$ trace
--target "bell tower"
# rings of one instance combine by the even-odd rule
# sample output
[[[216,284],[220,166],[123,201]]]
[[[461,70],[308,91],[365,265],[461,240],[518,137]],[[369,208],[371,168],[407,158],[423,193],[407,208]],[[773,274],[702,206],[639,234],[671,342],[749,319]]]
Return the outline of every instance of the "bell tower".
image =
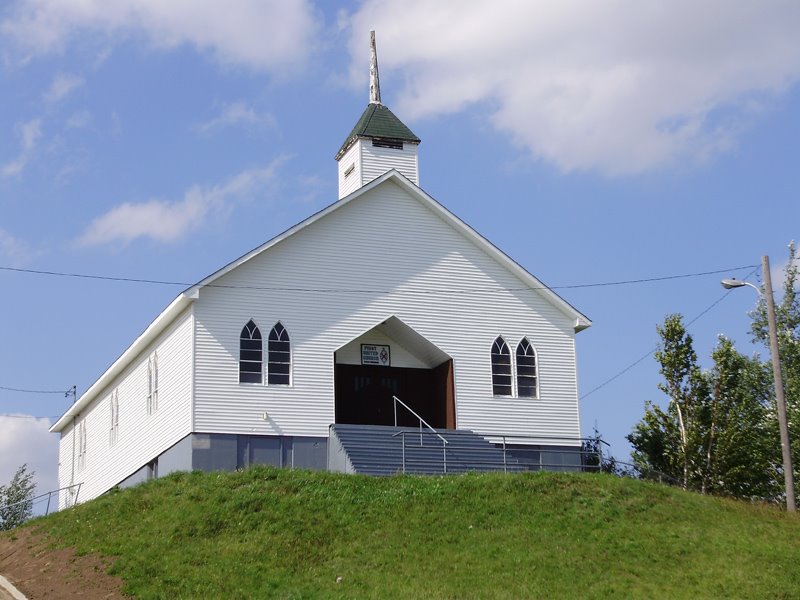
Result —
[[[388,171],[395,168],[415,184],[419,186],[418,159],[418,147],[421,140],[388,109],[381,101],[380,86],[375,38],[375,31],[370,31],[370,71],[369,104],[335,156],[338,163],[339,191],[339,200]]]

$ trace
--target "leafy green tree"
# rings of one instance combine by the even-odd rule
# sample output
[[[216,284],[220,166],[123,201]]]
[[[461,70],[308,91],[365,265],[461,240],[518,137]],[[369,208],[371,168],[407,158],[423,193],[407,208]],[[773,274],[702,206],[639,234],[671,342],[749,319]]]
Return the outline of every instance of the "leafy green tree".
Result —
[[[708,388],[707,383],[697,363],[697,356],[693,348],[693,340],[686,330],[680,315],[674,314],[667,317],[663,325],[656,328],[661,339],[655,358],[661,365],[660,372],[665,380],[658,387],[670,398],[666,411],[648,401],[645,407],[645,416],[627,438],[634,448],[633,459],[638,468],[643,471],[654,469],[678,480],[684,488],[702,486],[704,479],[703,473],[704,439],[708,417]]]
[[[704,490],[713,493],[753,499],[777,499],[781,492],[781,483],[777,467],[780,457],[774,450],[774,440],[770,438],[776,415],[771,408],[771,372],[769,366],[755,357],[749,358],[739,353],[729,339],[721,335],[712,355],[714,366],[706,375],[712,390],[706,437],[706,463],[704,467]]]
[[[770,437],[775,413],[770,409],[771,379],[769,368],[755,357],[749,358],[739,353],[730,340],[721,336],[712,354],[714,367],[704,373],[698,365],[692,338],[687,332],[679,315],[670,315],[658,329],[662,341],[655,356],[661,365],[662,383],[658,386],[670,399],[666,410],[652,403],[646,403],[644,416],[627,438],[634,448],[633,461],[640,472],[658,471],[676,479],[686,489],[746,498],[773,499],[779,495],[779,473]]]
[[[0,530],[8,530],[18,526],[32,516],[33,500],[35,489],[35,484],[33,480],[35,473],[28,470],[27,465],[23,464],[17,471],[8,486],[0,486]]]

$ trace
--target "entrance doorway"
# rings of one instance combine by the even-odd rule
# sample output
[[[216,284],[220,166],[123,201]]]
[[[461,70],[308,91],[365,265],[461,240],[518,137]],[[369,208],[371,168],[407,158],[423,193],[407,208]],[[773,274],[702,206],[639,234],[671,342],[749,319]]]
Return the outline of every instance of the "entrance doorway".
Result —
[[[453,364],[451,359],[434,368],[410,368],[344,364],[335,364],[335,423],[383,425],[394,425],[394,407],[392,397],[396,396],[409,406],[434,428],[455,428]],[[397,425],[415,427],[419,425],[418,420],[399,404],[397,410]]]

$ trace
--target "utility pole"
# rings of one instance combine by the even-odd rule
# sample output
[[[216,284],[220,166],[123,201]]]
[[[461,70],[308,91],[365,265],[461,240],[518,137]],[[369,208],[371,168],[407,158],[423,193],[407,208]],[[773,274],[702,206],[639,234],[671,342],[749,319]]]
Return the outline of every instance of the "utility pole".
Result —
[[[788,512],[796,512],[793,466],[782,375],[777,333],[777,326],[769,262],[768,256],[764,255],[762,259],[762,271],[764,279],[765,295],[767,310],[768,324],[776,400],[776,406],[780,432],[786,495],[786,507]]]

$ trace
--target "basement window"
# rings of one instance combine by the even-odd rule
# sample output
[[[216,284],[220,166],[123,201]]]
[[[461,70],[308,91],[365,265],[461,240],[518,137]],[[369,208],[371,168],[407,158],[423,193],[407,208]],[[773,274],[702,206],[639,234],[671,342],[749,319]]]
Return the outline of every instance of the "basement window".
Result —
[[[493,394],[496,396],[512,396],[512,388],[511,357],[508,346],[501,335],[493,343],[491,354],[491,363]]]
[[[400,140],[387,139],[377,138],[372,139],[372,147],[388,148],[402,150],[403,148],[403,142]]]

